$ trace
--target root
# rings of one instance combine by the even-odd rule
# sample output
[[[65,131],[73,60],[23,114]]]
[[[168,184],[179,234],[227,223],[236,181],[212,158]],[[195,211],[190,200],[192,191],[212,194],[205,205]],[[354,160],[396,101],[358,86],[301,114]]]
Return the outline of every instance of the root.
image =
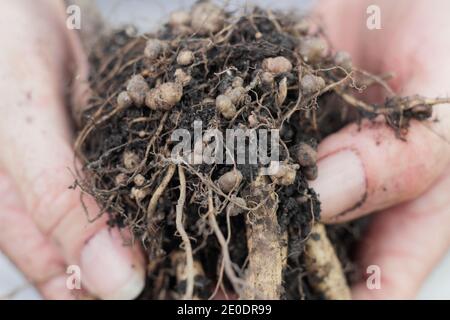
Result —
[[[394,91],[389,85],[387,81],[391,79],[395,76],[393,73],[388,73],[380,75],[371,74],[371,73],[364,70],[359,69],[355,69],[354,71],[359,73],[366,77],[367,78],[364,84],[365,88],[373,84],[379,84],[386,92],[389,97],[392,97],[396,95]]]
[[[317,222],[312,229],[311,236],[306,243],[306,250],[305,254],[306,266],[311,283],[315,290],[320,293],[328,300],[351,300],[351,294],[341,264],[331,243],[326,233],[324,225]]]
[[[176,208],[176,228],[182,239],[184,248],[186,253],[186,280],[187,284],[184,299],[188,300],[192,300],[193,296],[194,286],[194,279],[195,275],[193,254],[192,253],[192,247],[188,236],[184,228],[183,223],[183,208],[185,203],[186,197],[186,180],[183,166],[178,166],[178,171],[180,182],[180,194],[178,202]]]
[[[375,75],[353,68],[350,57],[330,54],[323,44],[327,39],[319,28],[312,28],[311,21],[292,15],[255,8],[240,15],[208,7],[207,1],[200,1],[201,6],[175,16],[158,32],[135,37],[132,29],[117,30],[104,37],[92,52],[90,82],[92,93],[76,124],[79,131],[74,147],[82,165],[76,172],[76,186],[95,198],[103,213],[107,211],[109,226],[128,227],[143,246],[148,260],[145,298],[192,299],[212,297],[220,290],[232,289],[243,299],[315,298],[309,284],[329,299],[349,298],[350,294],[340,263],[322,225],[314,225],[311,240],[307,235],[320,213],[320,200],[308,182],[317,176],[316,149],[323,139],[346,125],[364,120],[377,121],[380,115],[401,139],[407,132],[410,121],[431,119],[433,105],[450,101],[446,99],[428,99],[420,96],[400,97],[388,86],[389,74]],[[330,238],[335,240],[342,263],[349,266],[352,236],[330,229]],[[174,163],[170,156],[180,141],[200,147],[201,163],[190,163],[187,150],[182,150],[180,162]],[[257,175],[267,165],[260,161],[276,156],[287,169],[270,177]],[[193,25],[200,7],[218,15],[209,31]],[[386,100],[378,105],[359,100],[358,96],[371,86],[380,87]],[[240,172],[239,184],[217,182],[232,169]],[[270,143],[264,151],[259,149],[262,133],[253,139],[256,130],[270,131]],[[228,143],[228,130],[236,130],[232,146],[219,142],[219,132]],[[189,53],[189,63],[178,63],[182,52]],[[299,151],[301,144],[310,146],[306,155]],[[196,121],[201,121],[200,136],[196,137]],[[205,150],[214,151],[207,158]],[[134,80],[136,76],[140,79],[139,87]],[[235,160],[243,155],[244,163]],[[309,281],[303,278],[306,273],[311,277]],[[276,137],[272,130],[280,131]]]
[[[345,93],[338,89],[335,89],[335,92],[348,104],[354,107],[369,113],[376,114],[387,115],[391,114],[395,112],[402,112],[413,109],[414,107],[423,106],[431,109],[434,105],[450,103],[450,98],[428,98],[417,96],[403,98],[401,97],[393,97],[388,99],[384,106],[379,106],[370,104],[363,101],[347,93]]]
[[[222,233],[215,217],[216,212],[214,208],[212,193],[211,188],[208,193],[208,217],[209,223],[214,232],[221,247],[222,251],[223,267],[228,278],[232,284],[234,289],[236,293],[240,295],[242,288],[246,285],[244,281],[239,278],[236,274],[233,268],[233,264],[231,260],[228,247],[228,243],[229,239],[227,240]]]
[[[166,189],[172,178],[175,172],[176,167],[174,164],[170,164],[167,170],[166,174],[158,187],[153,194],[148,205],[147,210],[147,216],[148,228],[151,229],[153,225],[152,219],[153,219],[158,203],[159,200],[162,195]]]
[[[281,234],[277,219],[278,200],[276,194],[267,182],[267,177],[259,175],[250,187],[250,194],[249,201],[253,201],[256,203],[264,203],[259,208],[247,214],[247,234],[248,256],[248,267],[246,271],[246,281],[249,287],[243,293],[240,297],[243,299],[267,299],[271,300],[280,299],[282,292],[282,280],[283,270],[286,264],[286,248],[287,244],[283,243],[282,239],[287,239],[285,235]]]

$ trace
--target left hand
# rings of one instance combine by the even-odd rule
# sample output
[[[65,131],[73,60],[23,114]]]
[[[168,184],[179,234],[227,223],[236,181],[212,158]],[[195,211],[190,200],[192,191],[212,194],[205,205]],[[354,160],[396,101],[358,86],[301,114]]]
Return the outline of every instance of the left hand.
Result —
[[[376,211],[370,229],[360,249],[360,261],[363,273],[369,265],[379,266],[381,273],[381,290],[369,290],[364,280],[353,288],[353,295],[355,299],[376,298],[387,299],[414,298],[428,274],[447,251],[450,245],[450,105],[439,105],[434,108],[433,120],[425,122],[412,121],[406,142],[396,138],[394,132],[382,121],[364,121],[361,128],[354,124],[326,138],[319,147],[319,178],[311,184],[319,194],[323,207],[322,218],[325,222],[334,223],[354,219]],[[450,21],[447,16],[450,9],[450,2],[444,0],[428,1],[387,0],[367,1],[345,0],[329,0],[320,2],[318,11],[326,26],[326,33],[338,49],[346,50],[352,55],[356,66],[378,74],[393,71],[397,76],[392,85],[400,95],[405,96],[418,94],[429,97],[447,97],[450,93],[450,61],[448,55],[450,51]],[[381,30],[369,30],[366,26],[368,5],[378,5],[381,9]],[[382,95],[375,95],[378,100],[382,99]]]

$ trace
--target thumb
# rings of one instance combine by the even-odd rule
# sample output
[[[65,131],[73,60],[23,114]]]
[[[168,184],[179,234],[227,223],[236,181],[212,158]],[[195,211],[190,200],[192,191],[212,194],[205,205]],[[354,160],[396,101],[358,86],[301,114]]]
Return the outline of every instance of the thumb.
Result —
[[[319,179],[311,183],[320,196],[323,208],[322,217],[327,222],[348,220],[413,198],[422,193],[441,175],[449,160],[450,138],[450,105],[435,106],[434,120],[425,122],[412,122],[405,142],[397,139],[391,130],[381,121],[363,123],[361,130],[355,125],[351,125],[324,140],[319,149]],[[327,1],[322,10],[323,15],[333,28],[329,28],[330,36],[357,58],[355,62],[379,73],[391,71],[398,75],[393,84],[404,96],[418,94],[428,97],[446,97],[450,94],[448,77],[450,65],[447,61],[448,43],[446,39],[450,31],[450,25],[445,17],[445,10],[430,10],[430,3],[424,0],[412,6],[405,0],[395,6],[390,6],[393,1],[378,1],[379,5],[386,6],[386,26],[380,31],[342,37],[343,34],[350,34],[355,24],[353,20],[343,19],[335,12],[349,9],[350,15],[363,17],[357,13],[362,7],[343,4],[338,1]],[[438,1],[437,7],[442,9],[446,7],[447,1]],[[407,19],[398,19],[405,13],[403,9],[408,11]],[[339,32],[342,26],[348,33]]]
[[[353,124],[334,134],[325,139],[319,147],[319,178],[311,183],[312,187],[319,193],[322,204],[322,219],[327,222],[339,222],[353,219],[368,213],[389,207],[393,205],[416,197],[428,189],[433,182],[442,174],[450,160],[450,106],[446,104],[434,106],[434,113],[431,120],[424,122],[412,121],[405,140],[401,140],[396,137],[394,131],[386,125],[382,118],[375,121],[363,121],[361,126]],[[414,79],[404,89],[405,94],[420,94],[431,97],[444,96],[448,95],[447,89],[443,85],[449,81],[436,76],[433,81],[422,81],[418,78]]]
[[[398,139],[392,129],[390,129],[381,120],[374,122],[364,121],[361,129],[356,125],[351,125],[324,140],[319,148],[319,178],[310,184],[318,194],[322,203],[322,219],[326,222],[339,222],[353,219],[368,213],[382,209],[415,197],[424,192],[443,172],[450,159],[448,140],[448,134],[443,138],[428,127],[418,122],[413,122],[405,141]],[[450,125],[448,117],[442,121]]]

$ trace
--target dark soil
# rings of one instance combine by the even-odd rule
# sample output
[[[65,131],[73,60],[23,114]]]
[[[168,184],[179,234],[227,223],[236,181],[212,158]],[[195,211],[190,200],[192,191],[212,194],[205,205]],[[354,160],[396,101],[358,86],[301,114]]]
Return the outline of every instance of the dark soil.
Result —
[[[193,132],[193,120],[203,120],[203,129],[216,128],[223,132],[228,128],[251,127],[249,117],[253,116],[260,128],[281,129],[281,160],[293,165],[297,163],[295,153],[302,142],[315,149],[324,138],[350,123],[382,115],[401,138],[410,118],[428,118],[431,107],[417,97],[401,100],[386,90],[387,100],[383,106],[368,105],[356,99],[359,93],[369,86],[387,86],[382,77],[375,77],[359,71],[339,60],[331,48],[325,49],[312,59],[305,57],[308,39],[326,39],[319,28],[314,28],[308,18],[257,8],[241,17],[225,12],[221,13],[224,20],[217,32],[200,33],[187,22],[182,28],[168,24],[155,34],[134,37],[121,30],[107,36],[100,42],[91,55],[92,74],[90,79],[93,93],[89,107],[82,115],[76,147],[77,153],[84,163],[83,178],[77,182],[83,190],[95,197],[104,212],[108,213],[110,226],[129,227],[146,252],[148,263],[147,287],[141,299],[177,299],[184,296],[188,280],[182,275],[186,267],[186,254],[176,224],[176,205],[180,196],[181,184],[179,171],[175,171],[157,203],[156,210],[149,215],[149,202],[170,170],[170,152],[174,144],[169,140],[173,130],[183,128]],[[183,206],[183,226],[190,239],[196,271],[194,297],[206,299],[212,296],[222,274],[221,267],[224,252],[208,218],[209,198],[213,199],[216,220],[223,235],[227,238],[228,220],[231,231],[228,248],[236,277],[243,279],[248,262],[247,234],[249,212],[245,210],[236,216],[228,217],[225,209],[234,195],[248,200],[251,184],[258,174],[258,165],[237,165],[244,179],[227,197],[216,189],[217,179],[232,169],[233,165],[202,165],[183,166],[186,177],[186,200]],[[320,202],[318,196],[308,185],[308,179],[313,179],[316,168],[314,164],[297,170],[295,181],[289,185],[270,183],[278,197],[277,220],[280,234],[287,234],[288,259],[284,267],[281,299],[320,299],[322,295],[311,287],[303,255],[304,245],[310,235],[311,225],[320,219]],[[167,82],[175,82],[176,69],[181,69],[192,78],[184,87],[181,100],[169,111],[152,109],[134,104],[118,107],[117,96],[126,89],[128,81],[133,75],[142,75],[150,89]],[[355,222],[328,228],[328,235],[334,245],[348,279],[351,283],[357,275],[351,252],[362,231],[364,223]],[[215,99],[229,88],[236,77],[242,78],[245,92],[236,106],[237,114],[233,119],[225,119],[216,107]],[[294,67],[287,72],[275,74],[273,84],[260,82],[263,59],[280,56],[287,58]],[[143,54],[147,40],[153,38],[163,40],[167,45],[165,52],[152,61]],[[306,74],[322,78],[326,84],[311,92],[305,89],[302,79]],[[194,53],[194,62],[186,67],[177,63],[178,53],[186,48]],[[237,285],[224,272],[222,289],[231,294]],[[137,164],[132,167],[123,164],[124,155],[127,151],[137,158]],[[287,85],[287,94],[281,103],[276,100],[281,95],[283,78]],[[142,184],[135,181],[138,174],[146,178]],[[255,208],[255,203],[247,203],[247,208]],[[143,197],[137,197],[135,191],[142,191]]]

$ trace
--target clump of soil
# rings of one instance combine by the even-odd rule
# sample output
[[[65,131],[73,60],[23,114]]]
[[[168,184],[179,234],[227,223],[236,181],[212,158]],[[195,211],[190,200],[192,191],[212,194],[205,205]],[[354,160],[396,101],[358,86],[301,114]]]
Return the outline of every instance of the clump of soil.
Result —
[[[381,115],[402,138],[410,120],[429,118],[434,101],[417,97],[403,98],[395,96],[386,83],[387,77],[373,75],[353,68],[350,57],[344,52],[333,52],[320,28],[314,27],[309,18],[256,8],[241,17],[205,1],[200,1],[188,12],[176,12],[159,32],[136,37],[125,30],[118,31],[101,40],[91,56],[91,85],[93,92],[89,106],[81,115],[76,150],[84,165],[84,178],[78,181],[79,186],[94,197],[108,215],[111,226],[128,227],[143,246],[148,259],[147,288],[141,297],[154,299],[211,298],[218,293],[246,298],[293,299],[350,299],[348,284],[355,269],[351,259],[352,246],[361,228],[361,222],[326,229],[320,222],[320,200],[307,182],[318,178],[316,147],[326,137],[349,123]],[[171,135],[177,129],[184,129],[194,137],[194,121],[201,121],[201,130],[216,129],[225,135],[227,129],[279,130],[280,166],[271,165],[271,175],[261,175],[262,164],[192,163],[188,161],[193,154],[180,154],[176,160],[171,154],[176,144]],[[360,93],[370,86],[379,86],[385,90],[387,98],[383,105],[372,105],[359,100]],[[213,142],[204,137],[191,144],[207,146]],[[236,150],[227,150],[237,158]],[[267,150],[274,153],[274,144]]]

